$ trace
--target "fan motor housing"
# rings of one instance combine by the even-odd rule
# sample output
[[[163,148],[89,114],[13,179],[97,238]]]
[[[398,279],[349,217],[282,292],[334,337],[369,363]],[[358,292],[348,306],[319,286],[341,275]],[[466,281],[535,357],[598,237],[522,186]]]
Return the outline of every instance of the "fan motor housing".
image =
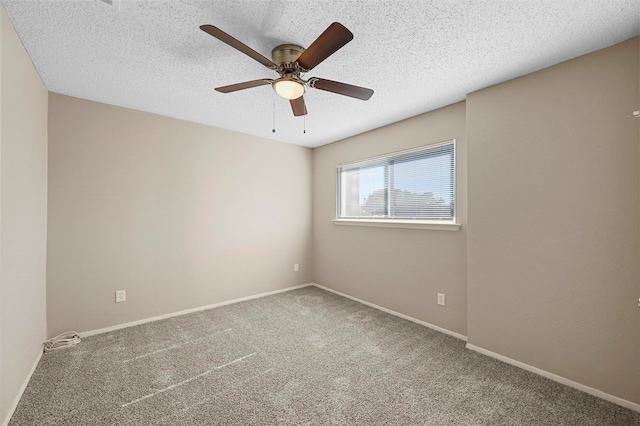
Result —
[[[291,44],[284,44],[276,47],[272,50],[272,61],[277,65],[282,65],[286,63],[291,63],[295,62],[298,58],[305,50],[303,47],[297,45]]]

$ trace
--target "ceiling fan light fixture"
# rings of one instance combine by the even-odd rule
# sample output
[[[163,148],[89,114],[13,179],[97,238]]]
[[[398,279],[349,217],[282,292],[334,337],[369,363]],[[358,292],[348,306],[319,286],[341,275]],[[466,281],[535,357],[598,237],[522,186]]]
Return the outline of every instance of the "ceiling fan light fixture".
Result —
[[[348,29],[338,22],[333,22],[307,49],[295,44],[283,44],[275,47],[272,51],[272,61],[215,26],[209,24],[201,25],[201,30],[279,74],[279,78],[275,79],[263,78],[214,88],[223,94],[270,84],[278,95],[288,100],[295,117],[307,115],[304,95],[308,87],[362,100],[368,100],[373,94],[373,90],[340,82],[313,77],[305,81],[301,76],[310,71],[353,39],[353,35]],[[121,2],[121,0],[105,0]]]
[[[282,77],[278,79],[273,82],[273,87],[276,92],[282,97],[290,100],[297,99],[305,93],[306,89],[303,83],[294,79]]]

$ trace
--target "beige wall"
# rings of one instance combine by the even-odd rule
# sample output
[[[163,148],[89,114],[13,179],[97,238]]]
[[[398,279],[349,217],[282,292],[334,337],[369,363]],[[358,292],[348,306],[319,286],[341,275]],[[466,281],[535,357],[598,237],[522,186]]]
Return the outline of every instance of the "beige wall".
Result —
[[[47,299],[49,336],[67,330],[88,331],[312,282],[311,211],[312,153],[310,149],[145,113],[54,94],[49,97],[49,223],[47,269]],[[126,289],[126,303],[114,303],[114,291]],[[293,272],[293,263],[300,263],[300,272]]]
[[[47,241],[47,92],[2,10],[0,56],[0,193],[1,403],[0,420],[5,417],[38,354],[48,326],[49,336],[69,329],[88,331],[314,281],[320,284],[469,337],[469,343],[636,403],[640,401],[640,322],[638,318],[640,209],[640,135],[637,122],[625,116],[639,107],[639,47],[636,39],[470,95],[466,101],[313,150],[176,120],[54,94],[49,94],[49,193]],[[336,164],[451,139],[457,139],[457,184],[459,232],[334,225]],[[114,304],[114,290],[127,289],[127,303]],[[447,307],[436,306],[437,292],[447,293]],[[300,263],[301,271],[293,273],[293,263]],[[45,246],[47,291],[45,296]]]
[[[47,170],[47,91],[8,19],[4,9],[0,8],[0,215],[0,423],[4,422],[13,408],[20,391],[41,351],[42,343],[46,337],[46,289],[45,285]]]
[[[620,44],[469,95],[467,101],[469,219],[468,238],[468,335],[469,343],[633,402],[640,403],[639,380],[638,262],[639,256],[639,144],[637,123],[626,116],[638,106],[638,37]]]
[[[314,149],[314,226],[315,282],[322,285],[460,334],[466,334],[466,160],[465,102],[456,104],[335,143]],[[463,225],[459,231],[427,230],[346,226],[337,226],[332,223],[336,212],[336,165],[343,163],[451,139],[457,139],[457,219]],[[446,307],[437,306],[437,292],[446,294]]]
[[[469,95],[466,103],[457,104],[314,150],[314,234],[315,282],[358,298],[468,336],[470,344],[636,403],[640,402],[640,328],[637,304],[639,282],[640,189],[638,124],[626,116],[639,105],[638,38]],[[461,230],[457,232],[338,226],[331,224],[335,214],[335,168],[337,164],[452,138],[458,139],[458,193]],[[447,308],[435,304],[435,293],[447,293]],[[466,208],[468,170],[469,204]]]

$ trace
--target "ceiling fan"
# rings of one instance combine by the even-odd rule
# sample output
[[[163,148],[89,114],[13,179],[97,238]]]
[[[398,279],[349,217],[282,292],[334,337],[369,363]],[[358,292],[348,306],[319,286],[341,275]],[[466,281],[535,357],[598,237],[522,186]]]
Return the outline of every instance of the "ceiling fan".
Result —
[[[306,49],[298,45],[288,44],[279,45],[272,50],[272,61],[213,25],[200,25],[201,30],[243,53],[278,73],[280,77],[276,79],[265,78],[219,87],[214,90],[224,93],[228,93],[250,88],[266,85],[271,85],[278,94],[290,101],[294,116],[302,116],[308,114],[303,96],[308,87],[326,91],[367,101],[375,93],[370,89],[330,80],[314,77],[304,80],[302,75],[312,69],[353,39],[353,35],[348,29],[338,22],[334,22]]]

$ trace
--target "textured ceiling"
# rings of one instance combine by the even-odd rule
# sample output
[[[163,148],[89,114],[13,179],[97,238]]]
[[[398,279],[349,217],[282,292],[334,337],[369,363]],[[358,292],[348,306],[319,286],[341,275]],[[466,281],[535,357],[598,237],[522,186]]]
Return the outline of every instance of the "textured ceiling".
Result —
[[[465,94],[634,37],[640,33],[640,0],[502,0],[344,1],[338,0],[208,1],[113,0],[113,6],[99,0],[1,0],[10,18],[49,91],[163,115],[310,147],[316,147],[465,99]],[[352,30],[355,39],[306,75],[341,81],[374,89],[376,94],[367,102],[310,88],[305,97],[309,116],[294,118],[288,102],[276,95],[268,85],[227,94],[212,90],[216,87],[254,79],[278,77],[276,73],[198,29],[201,24],[213,24],[269,58],[273,46],[289,42],[307,47],[335,20]],[[274,115],[277,133],[272,133]]]

